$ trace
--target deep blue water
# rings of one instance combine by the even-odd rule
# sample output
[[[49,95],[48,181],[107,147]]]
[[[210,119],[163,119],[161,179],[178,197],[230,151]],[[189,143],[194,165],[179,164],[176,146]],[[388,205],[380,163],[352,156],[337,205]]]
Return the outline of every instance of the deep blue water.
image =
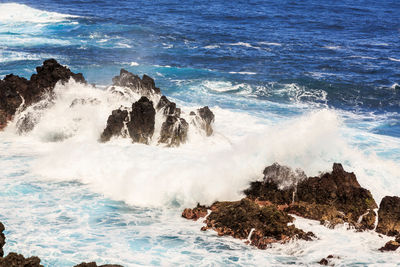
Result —
[[[79,24],[64,23],[48,24],[36,32],[27,30],[19,31],[20,27],[1,27],[2,47],[8,51],[22,51],[34,54],[46,53],[56,57],[76,71],[83,71],[90,81],[108,83],[123,63],[136,62],[140,64],[140,72],[147,72],[154,76],[157,71],[165,76],[156,80],[168,90],[173,90],[176,84],[171,83],[170,79],[198,79],[206,76],[212,79],[252,85],[252,95],[259,99],[281,102],[294,100],[282,93],[277,84],[295,84],[312,95],[302,97],[301,101],[323,102],[336,108],[377,112],[398,112],[400,108],[400,88],[396,89],[395,84],[400,82],[400,1],[313,1],[132,1],[0,1],[24,3],[37,9],[82,16],[74,20]],[[0,75],[12,72],[28,75],[41,60],[24,61],[0,61]],[[60,41],[61,43],[39,40],[32,40],[25,42],[14,42],[10,36],[20,38],[37,37]],[[158,70],[154,65],[175,67],[180,70]],[[327,92],[326,101],[315,95],[321,91]],[[231,73],[233,72],[250,72],[254,75]]]

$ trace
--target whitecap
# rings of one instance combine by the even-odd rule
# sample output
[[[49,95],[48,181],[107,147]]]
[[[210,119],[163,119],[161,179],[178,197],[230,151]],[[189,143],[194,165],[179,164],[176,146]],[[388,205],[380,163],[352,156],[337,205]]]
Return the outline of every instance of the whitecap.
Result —
[[[389,60],[397,62],[400,62],[400,59],[389,57],[388,58]]]

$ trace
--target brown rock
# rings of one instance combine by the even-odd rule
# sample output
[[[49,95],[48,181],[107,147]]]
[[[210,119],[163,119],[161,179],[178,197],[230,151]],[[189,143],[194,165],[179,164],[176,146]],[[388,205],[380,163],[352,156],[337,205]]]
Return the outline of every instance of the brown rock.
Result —
[[[378,225],[376,231],[383,234],[391,236],[400,235],[400,197],[394,196],[387,196],[382,199],[379,207],[378,214]]]
[[[143,75],[142,79],[140,79],[140,77],[129,72],[124,69],[120,69],[120,75],[116,76],[112,79],[114,87],[115,86],[127,87],[129,88],[136,93],[142,96],[145,96],[150,97],[155,94],[159,94],[161,93],[159,88],[155,87],[155,83],[153,79],[147,75]]]
[[[390,241],[388,241],[384,246],[379,249],[381,252],[388,251],[393,251],[397,250],[400,246],[400,243],[392,240]]]
[[[23,255],[12,252],[5,257],[0,259],[0,267],[44,267],[40,263],[41,260],[37,257],[33,257],[25,258]]]
[[[198,204],[197,207],[192,209],[188,208],[183,211],[182,216],[184,218],[194,220],[198,220],[198,219],[206,216],[208,212],[207,211],[207,207]]]
[[[84,262],[74,266],[75,267],[122,267],[124,266],[112,264],[100,265],[99,266],[95,263],[97,262],[90,262],[88,263]]]
[[[3,232],[5,229],[4,225],[0,222],[0,257],[3,257],[4,256],[4,252],[3,248],[6,242],[5,241],[5,236]]]

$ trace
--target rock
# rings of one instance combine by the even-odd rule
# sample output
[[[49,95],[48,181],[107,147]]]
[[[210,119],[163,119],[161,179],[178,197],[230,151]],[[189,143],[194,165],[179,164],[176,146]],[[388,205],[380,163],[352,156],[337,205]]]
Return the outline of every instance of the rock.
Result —
[[[388,251],[393,251],[397,250],[400,246],[400,243],[396,241],[392,240],[390,241],[388,241],[384,246],[379,249],[381,252]]]
[[[161,129],[159,143],[165,143],[169,145],[167,146],[178,146],[181,144],[186,142],[189,126],[185,119],[177,117],[178,116],[167,116],[167,117],[166,121],[162,123]]]
[[[137,102],[133,103],[132,107],[132,111],[130,113],[130,120],[127,124],[128,132],[133,141],[133,142],[137,142],[147,144],[149,143],[149,140],[152,136],[154,132],[155,122],[155,110],[153,106],[153,102],[148,99],[147,97],[143,96]]]
[[[156,108],[157,110],[158,111],[164,108],[163,114],[168,116],[169,115],[174,115],[178,117],[180,117],[181,111],[179,108],[176,108],[176,104],[175,103],[170,101],[163,95],[160,99],[158,103]]]
[[[11,74],[6,76],[3,80],[0,80],[0,130],[6,126],[7,124],[13,117],[19,108],[25,108],[30,105],[41,100],[43,96],[52,92],[57,82],[65,83],[71,78],[75,79],[78,82],[87,83],[81,73],[76,74],[72,72],[68,68],[61,65],[54,59],[45,60],[42,66],[36,68],[37,74],[33,74],[30,79],[30,80],[17,76]]]
[[[4,252],[3,248],[6,242],[5,241],[5,236],[3,232],[5,229],[4,225],[0,222],[0,258],[4,256]]]
[[[276,164],[268,167],[264,170],[264,180],[251,183],[250,188],[244,191],[249,198],[260,201],[269,201],[275,204],[285,204],[289,206],[285,211],[307,218],[318,220],[327,225],[332,227],[339,223],[348,222],[360,229],[374,229],[375,215],[373,211],[377,206],[370,192],[360,186],[354,173],[345,172],[341,164],[334,163],[332,173],[326,173],[318,177],[305,178],[305,174],[300,170],[292,171]],[[363,219],[358,224],[359,218]]]
[[[277,204],[289,204],[293,202],[293,198],[295,193],[298,182],[303,180],[307,178],[305,174],[302,170],[298,169],[294,171],[290,168],[286,166],[282,166],[277,163],[275,163],[270,166],[266,167],[263,172],[264,177],[262,182],[252,182],[249,189],[245,190],[245,194],[252,199],[257,199],[263,201],[267,200]]]
[[[337,163],[334,163],[332,173],[326,173],[320,177],[311,177],[299,183],[297,189],[296,198],[301,201],[320,204],[331,205],[337,208],[338,210],[350,215],[351,219],[356,222],[366,211],[374,209],[378,207],[369,190],[362,188],[359,184],[354,173],[345,172],[341,164]]]
[[[161,94],[161,92],[159,88],[155,87],[155,83],[153,79],[147,75],[143,75],[142,79],[140,79],[140,77],[129,72],[124,69],[120,69],[120,75],[116,76],[112,79],[114,87],[115,86],[127,87],[129,88],[134,92],[142,96],[145,96],[150,97],[155,94]]]
[[[123,130],[124,126],[128,119],[128,110],[118,109],[117,110],[113,110],[111,115],[108,118],[106,127],[101,135],[100,140],[102,142],[106,142],[110,140],[113,136],[119,136],[123,134]]]
[[[75,267],[124,267],[120,265],[111,264],[99,265],[97,265],[96,262],[90,262],[88,263],[84,262],[74,266]]]
[[[379,207],[378,214],[378,224],[376,230],[379,234],[380,233],[391,236],[400,235],[400,197],[394,196],[385,196],[382,200]]]
[[[328,261],[326,258],[322,258],[318,263],[321,265],[328,265],[329,262]]]
[[[206,226],[200,230],[214,229],[220,236],[228,235],[240,239],[249,239],[250,244],[262,249],[266,249],[269,244],[277,242],[285,242],[295,238],[310,240],[315,237],[311,232],[306,233],[292,225],[287,225],[295,219],[283,211],[278,210],[275,205],[265,206],[261,206],[250,200],[246,198],[239,201],[229,202],[216,202],[210,207],[211,212],[205,219]],[[195,210],[186,210],[183,215],[191,219],[198,217]],[[204,215],[205,213],[204,208],[197,209],[197,214]]]
[[[12,252],[5,257],[0,259],[0,267],[44,267],[40,263],[41,260],[37,257],[33,257],[25,258],[23,255]]]
[[[198,109],[194,119],[193,122],[197,127],[204,130],[207,136],[208,136],[212,135],[213,131],[212,124],[214,121],[215,116],[208,106],[205,106],[205,107]],[[194,111],[193,114],[191,111],[190,115],[193,115]]]
[[[183,211],[182,216],[184,218],[194,220],[196,221],[197,220],[200,218],[207,216],[208,212],[206,207],[199,204],[196,207],[192,209],[188,208]]]

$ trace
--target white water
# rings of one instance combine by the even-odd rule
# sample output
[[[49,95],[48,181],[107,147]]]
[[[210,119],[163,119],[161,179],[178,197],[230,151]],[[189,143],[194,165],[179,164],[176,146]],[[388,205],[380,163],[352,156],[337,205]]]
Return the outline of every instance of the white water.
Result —
[[[376,250],[388,240],[370,232],[358,233],[341,229],[331,230],[309,220],[297,219],[296,225],[305,230],[311,230],[321,239],[311,242],[297,242],[276,246],[266,251],[255,250],[232,238],[218,238],[214,232],[200,232],[201,222],[186,221],[180,218],[181,209],[201,203],[210,204],[216,200],[237,200],[243,196],[241,192],[253,180],[262,178],[262,168],[274,162],[302,169],[310,176],[330,170],[333,162],[342,162],[346,170],[355,172],[361,185],[370,189],[378,204],[384,195],[400,195],[400,167],[397,163],[373,154],[374,146],[367,151],[356,147],[358,138],[385,139],[376,145],[388,149],[395,144],[388,139],[349,128],[343,123],[343,114],[330,109],[312,110],[300,116],[280,121],[259,118],[246,113],[211,107],[216,116],[213,136],[207,138],[195,131],[189,132],[189,142],[177,149],[154,145],[133,144],[127,139],[115,139],[105,144],[98,143],[98,138],[112,109],[122,105],[130,106],[133,98],[116,98],[111,92],[71,82],[65,86],[56,86],[56,104],[43,111],[39,122],[33,131],[24,136],[17,136],[14,123],[1,134],[1,161],[2,187],[7,189],[0,195],[2,200],[7,202],[0,210],[0,219],[9,228],[7,249],[39,255],[53,264],[58,261],[60,266],[84,260],[95,260],[133,265],[168,265],[191,261],[204,265],[213,263],[222,265],[229,264],[256,265],[263,261],[278,266],[291,262],[311,264],[332,253],[341,257],[338,262],[344,265],[362,263],[379,266],[383,261],[389,265],[400,259],[399,253],[382,254]],[[101,103],[69,106],[75,98],[97,98]],[[183,106],[184,115],[197,107]],[[120,203],[114,204],[109,199],[125,201],[130,207]],[[100,209],[114,205],[118,208]],[[14,204],[9,197],[17,199]],[[71,183],[76,180],[84,184]],[[353,256],[351,250],[358,251]]]

